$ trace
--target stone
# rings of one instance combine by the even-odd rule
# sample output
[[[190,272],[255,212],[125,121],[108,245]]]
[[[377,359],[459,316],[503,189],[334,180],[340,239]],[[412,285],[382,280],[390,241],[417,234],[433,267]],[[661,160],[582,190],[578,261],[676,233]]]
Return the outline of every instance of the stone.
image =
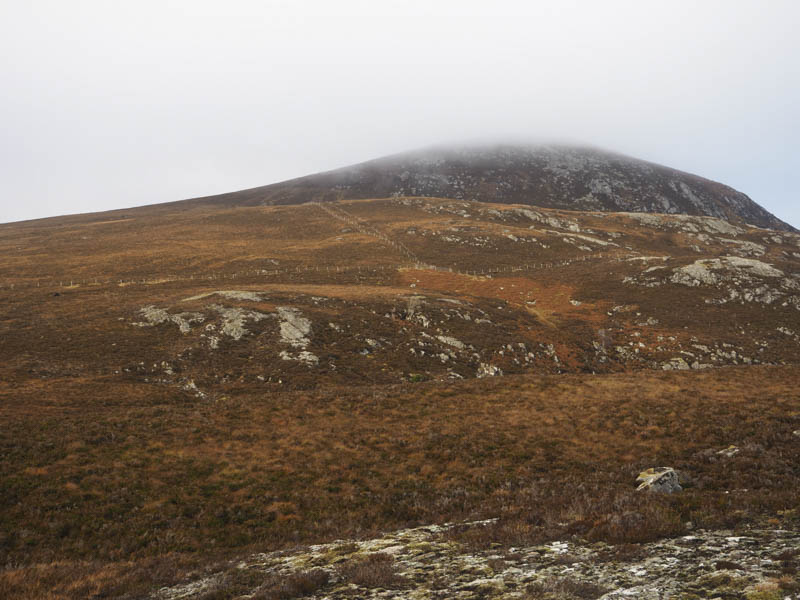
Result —
[[[727,458],[731,458],[740,452],[740,448],[734,445],[730,445],[729,447],[721,450],[716,453],[716,454]]]
[[[263,300],[262,294],[250,291],[232,290],[219,290],[215,291],[202,293],[182,300],[184,302],[199,300],[214,295],[219,295],[228,299],[258,302]]]
[[[670,361],[663,363],[661,367],[662,369],[667,371],[672,370],[688,370],[691,368],[687,362],[682,358],[677,357],[670,359]]]
[[[250,311],[235,307],[231,308],[215,304],[208,307],[218,313],[222,318],[222,324],[219,329],[221,333],[238,341],[249,332],[245,327],[245,321],[250,320],[256,322],[267,319],[270,315],[257,311]]]
[[[480,363],[479,367],[476,374],[477,379],[478,378],[501,376],[503,371],[499,368],[493,365],[485,363]]]
[[[134,326],[143,327],[149,327],[159,325],[166,322],[173,323],[178,326],[181,333],[185,334],[190,332],[192,323],[201,323],[206,319],[202,313],[187,312],[175,314],[171,314],[166,310],[151,305],[144,307],[139,311],[147,321],[145,322],[133,323]]]
[[[679,473],[671,467],[659,467],[648,469],[640,473],[636,480],[638,484],[637,491],[648,491],[662,493],[670,493],[679,492],[683,490],[680,480],[681,479]]]
[[[302,316],[299,310],[289,307],[278,307],[277,311],[281,320],[280,325],[280,329],[281,341],[296,348],[305,349],[310,342],[308,337],[311,332],[311,322]]]

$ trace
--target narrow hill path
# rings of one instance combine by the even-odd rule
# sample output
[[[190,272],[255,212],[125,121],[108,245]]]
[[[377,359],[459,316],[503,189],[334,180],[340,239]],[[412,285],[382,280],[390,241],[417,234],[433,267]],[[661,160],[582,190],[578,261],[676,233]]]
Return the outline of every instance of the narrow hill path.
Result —
[[[399,252],[416,263],[421,264],[420,258],[401,242],[392,239],[387,235],[369,224],[365,221],[353,215],[337,204],[333,203],[324,203],[314,202],[313,204],[334,218],[350,225],[363,234],[369,235],[378,239]]]

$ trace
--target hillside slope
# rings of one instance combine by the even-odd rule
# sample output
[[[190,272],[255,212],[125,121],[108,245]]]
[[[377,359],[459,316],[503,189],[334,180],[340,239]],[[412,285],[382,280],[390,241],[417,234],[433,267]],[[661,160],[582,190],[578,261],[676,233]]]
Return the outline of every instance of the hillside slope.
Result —
[[[314,200],[357,199],[399,196],[419,196],[531,205],[568,210],[621,211],[712,216],[733,222],[786,231],[794,230],[739,191],[728,186],[677,170],[598,149],[562,146],[520,146],[507,145],[458,148],[436,148],[399,154],[339,169],[261,187],[195,200],[230,205],[258,205],[295,204]]]
[[[0,228],[0,298],[4,303],[3,346],[0,350],[7,381],[62,375],[79,371],[185,387],[199,394],[225,393],[231,387],[274,389],[469,378],[518,373],[608,372],[633,369],[702,368],[725,365],[800,362],[800,235],[734,225],[716,218],[632,213],[568,212],[522,206],[424,198],[399,198],[266,207],[187,207],[169,214],[163,208],[115,219],[99,214]],[[56,316],[30,320],[42,311]]]
[[[0,518],[0,598],[272,598],[272,568],[220,570],[215,561],[338,539],[358,540],[414,525],[498,518],[494,525],[444,541],[460,553],[504,554],[516,570],[518,549],[559,539],[639,544],[704,529],[760,527],[796,531],[800,525],[800,399],[800,235],[738,225],[713,217],[547,209],[421,196],[270,206],[233,206],[192,203],[0,225]],[[696,487],[660,498],[635,492],[634,478],[642,469],[670,465],[691,475]],[[363,591],[333,568],[319,594],[387,598]],[[436,585],[397,556],[398,582],[423,589]],[[505,588],[474,587],[474,598],[508,597]],[[509,585],[528,586],[530,577],[511,570]],[[453,584],[487,579],[483,568]],[[426,567],[438,561],[425,549]]]

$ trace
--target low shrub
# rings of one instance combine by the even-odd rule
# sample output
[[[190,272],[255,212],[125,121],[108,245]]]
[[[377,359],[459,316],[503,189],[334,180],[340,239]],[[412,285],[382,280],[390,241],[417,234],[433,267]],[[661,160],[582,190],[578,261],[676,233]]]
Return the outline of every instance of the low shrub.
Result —
[[[535,582],[529,585],[526,589],[526,594],[523,598],[526,600],[593,600],[598,598],[609,591],[609,590],[589,582],[568,578],[549,578],[544,580]]]
[[[397,574],[394,559],[391,555],[384,553],[374,553],[358,559],[349,561],[339,567],[338,571],[342,579],[359,586],[372,589],[376,588],[397,589],[404,587],[408,580]]]
[[[288,600],[305,597],[315,593],[329,583],[330,575],[322,569],[314,569],[309,571],[296,572],[287,576],[274,576],[260,586],[251,597],[255,600]]]

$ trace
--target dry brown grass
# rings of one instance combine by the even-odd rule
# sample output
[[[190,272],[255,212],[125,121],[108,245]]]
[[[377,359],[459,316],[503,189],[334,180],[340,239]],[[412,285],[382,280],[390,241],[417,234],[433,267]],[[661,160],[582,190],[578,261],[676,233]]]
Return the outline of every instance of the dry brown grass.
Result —
[[[374,553],[363,557],[349,560],[338,568],[339,576],[345,581],[369,589],[379,588],[388,589],[400,589],[409,582],[397,574],[394,559],[391,555],[384,553]]]
[[[554,578],[543,581],[534,583],[527,587],[524,598],[526,600],[593,600],[610,591],[589,582],[576,580],[568,578]]]
[[[136,584],[136,575],[170,555],[179,567],[203,555],[221,557],[314,541],[353,537],[415,524],[500,516],[497,524],[452,535],[479,550],[493,544],[517,546],[575,534],[590,539],[630,544],[681,533],[687,520],[699,527],[735,527],[764,519],[782,527],[798,527],[800,486],[794,430],[800,427],[799,370],[767,367],[697,373],[660,373],[604,376],[520,377],[441,384],[424,384],[233,397],[193,403],[134,385],[110,398],[102,382],[43,383],[33,391],[3,393],[0,478],[4,524],[0,546],[8,568],[0,576],[0,584],[10,597],[34,597],[47,589],[53,598],[77,597],[64,582],[79,589],[137,589],[180,578],[185,569],[164,565]],[[632,488],[638,470],[658,465],[673,465],[691,474],[695,486],[673,496],[639,495]],[[744,450],[737,457],[722,460],[714,452],[734,442]]]
[[[253,600],[288,600],[308,596],[318,591],[328,583],[330,576],[324,570],[316,569],[309,571],[298,572],[287,576],[272,576],[256,590],[253,596]]]
[[[99,598],[136,598],[143,593],[164,585],[173,585],[184,579],[197,575],[199,565],[207,566],[211,557],[203,558],[170,553],[159,556],[135,561],[122,561],[114,563],[95,561],[59,560],[44,564],[18,565],[7,564],[0,572],[0,598],[12,600],[53,600]]]

